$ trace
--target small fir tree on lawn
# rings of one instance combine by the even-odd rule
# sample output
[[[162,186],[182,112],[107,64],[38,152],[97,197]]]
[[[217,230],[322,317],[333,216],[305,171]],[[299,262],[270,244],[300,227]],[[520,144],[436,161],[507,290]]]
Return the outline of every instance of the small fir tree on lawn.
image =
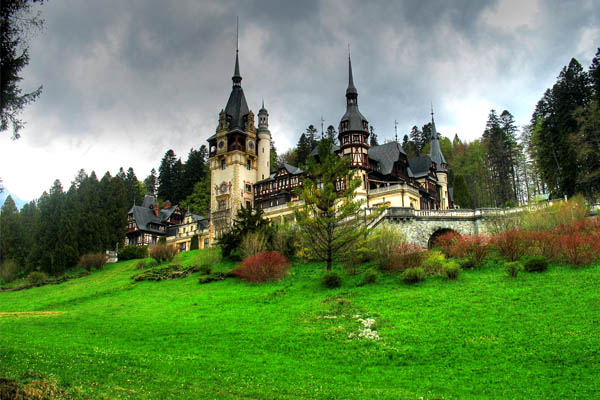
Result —
[[[360,245],[360,241],[365,238],[369,230],[365,220],[359,217],[363,214],[360,206],[364,203],[355,199],[355,191],[361,184],[361,180],[355,177],[355,170],[350,169],[350,162],[349,158],[339,156],[332,152],[332,146],[330,141],[322,140],[318,148],[319,161],[311,157],[307,160],[306,169],[306,175],[303,179],[303,186],[298,190],[299,197],[306,202],[304,206],[290,205],[294,210],[295,217],[302,234],[308,258],[318,261],[326,261],[328,272],[332,267],[332,262],[348,251]]]
[[[196,234],[194,234],[191,239],[190,248],[190,250],[198,250],[199,248],[199,242],[198,235]]]

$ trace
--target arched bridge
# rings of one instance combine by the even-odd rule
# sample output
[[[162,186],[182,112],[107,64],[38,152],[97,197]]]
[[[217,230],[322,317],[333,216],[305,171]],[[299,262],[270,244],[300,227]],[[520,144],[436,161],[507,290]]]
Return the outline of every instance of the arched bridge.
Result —
[[[489,233],[493,228],[499,217],[507,216],[521,212],[523,208],[503,209],[483,209],[469,210],[465,209],[439,210],[416,210],[409,208],[390,207],[386,209],[374,220],[369,223],[372,227],[382,224],[390,224],[395,226],[406,235],[407,240],[429,248],[436,237],[449,231],[453,231],[462,234],[472,234]]]

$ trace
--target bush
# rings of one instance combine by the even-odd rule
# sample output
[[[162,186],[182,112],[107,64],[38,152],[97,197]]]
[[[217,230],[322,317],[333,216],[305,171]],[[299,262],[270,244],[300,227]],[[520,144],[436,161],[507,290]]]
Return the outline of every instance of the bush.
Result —
[[[595,234],[579,231],[555,236],[560,260],[571,265],[589,265],[594,263],[600,259],[600,234]]]
[[[391,254],[393,258],[388,270],[393,271],[403,271],[409,268],[415,268],[421,266],[424,256],[425,258],[426,253],[422,247],[415,243],[401,242],[393,249]]]
[[[191,239],[190,248],[190,250],[198,250],[199,248],[199,239],[197,234],[194,234]]]
[[[404,235],[397,229],[392,226],[385,224],[383,224],[373,232],[373,237],[370,242],[370,246],[372,246],[374,256],[381,269],[386,270],[392,270],[397,265],[396,260],[396,248],[400,245],[406,242]]]
[[[526,255],[531,244],[528,236],[522,230],[514,229],[510,229],[493,236],[492,242],[497,248],[500,254],[509,261],[515,261]]]
[[[18,275],[18,266],[16,262],[12,260],[6,260],[0,264],[0,281],[7,283],[14,281]]]
[[[333,271],[327,271],[322,277],[322,285],[328,288],[336,288],[341,286],[341,278],[338,273],[337,273]]]
[[[461,235],[454,231],[449,231],[444,233],[437,237],[433,246],[435,249],[439,249],[448,257],[452,257],[454,253],[453,249],[456,245]]]
[[[272,239],[270,245],[270,249],[284,255],[290,261],[295,255],[298,249],[298,244],[302,241],[297,227],[295,225],[285,224],[274,225]]]
[[[271,251],[272,252],[260,253],[244,259],[240,265],[234,269],[233,273],[240,278],[253,283],[278,280],[283,278],[286,274],[290,266],[284,256],[277,252]]]
[[[365,271],[363,278],[363,284],[371,284],[375,283],[378,279],[379,275],[378,271],[374,268],[370,268]]]
[[[436,250],[432,250],[427,252],[421,264],[423,270],[427,273],[431,275],[439,275],[443,274],[446,264],[446,260],[444,254],[440,251]]]
[[[118,250],[118,260],[121,261],[136,259],[142,258],[146,258],[148,255],[148,246],[141,246],[130,245],[126,246]]]
[[[107,261],[107,256],[101,252],[96,253],[88,253],[81,256],[78,265],[83,268],[89,271],[93,269],[99,270],[103,268]]]
[[[410,284],[412,284],[420,282],[425,280],[426,278],[426,273],[424,269],[420,267],[418,268],[409,268],[405,270],[402,274],[402,279],[405,283]]]
[[[534,210],[528,213],[524,216],[522,225],[525,230],[541,232],[544,231],[551,231],[561,226],[567,226],[579,221],[583,221],[587,216],[589,210],[582,196],[578,195],[566,201],[562,201],[556,202],[546,207]]]
[[[354,242],[350,248],[342,251],[339,260],[342,264],[349,275],[354,275],[358,273],[358,267],[363,264],[373,260],[375,254],[370,244],[371,238],[361,236]]]
[[[457,279],[459,275],[460,271],[460,267],[458,263],[458,262],[452,260],[447,262],[444,268],[444,272],[447,278],[453,280]]]
[[[138,262],[136,266],[138,270],[139,269],[143,269],[146,268],[147,265],[145,261],[141,261],[139,262]]]
[[[160,245],[166,245],[166,237],[164,236],[160,236],[162,237],[159,237],[157,244]]]
[[[49,279],[48,275],[46,273],[39,271],[33,271],[27,275],[27,279],[31,284],[33,286],[40,286],[46,283]]]
[[[530,272],[542,272],[547,270],[548,266],[548,262],[546,258],[542,256],[533,256],[525,259],[524,266],[525,271]]]
[[[506,263],[505,268],[509,276],[513,278],[516,278],[518,274],[523,268],[522,264],[521,263],[517,261],[512,261],[514,262],[510,262]]]
[[[239,248],[241,256],[244,259],[248,258],[257,254],[267,252],[267,241],[266,237],[262,232],[258,231],[259,232],[250,232],[245,235],[242,239],[241,243],[239,244]]]
[[[183,278],[188,276],[197,270],[196,267],[184,267],[178,264],[174,264],[163,267],[151,269],[132,276],[132,279],[136,281],[142,281],[146,280],[151,281],[157,281],[173,279]]]
[[[150,256],[159,262],[159,263],[172,261],[177,253],[175,246],[162,244],[158,244],[150,248]]]
[[[227,278],[233,277],[237,276],[230,272],[215,272],[217,273],[212,273],[208,275],[206,275],[200,276],[199,280],[199,284],[204,284],[216,281],[221,281]]]
[[[214,247],[212,248],[204,249],[198,252],[196,256],[196,264],[200,272],[210,270],[216,265],[222,261],[221,251],[219,247]]]
[[[461,269],[465,270],[467,269],[471,269],[475,268],[477,264],[476,264],[474,259],[470,257],[466,257],[468,258],[463,258],[458,261]]]

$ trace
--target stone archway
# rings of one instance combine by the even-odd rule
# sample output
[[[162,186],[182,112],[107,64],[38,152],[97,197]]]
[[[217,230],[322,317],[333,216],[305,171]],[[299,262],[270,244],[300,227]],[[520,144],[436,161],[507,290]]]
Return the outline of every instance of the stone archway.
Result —
[[[437,240],[440,236],[445,234],[448,233],[453,233],[457,235],[460,235],[460,233],[453,229],[449,228],[438,228],[431,234],[429,239],[427,243],[427,247],[428,249],[432,249],[435,245]]]

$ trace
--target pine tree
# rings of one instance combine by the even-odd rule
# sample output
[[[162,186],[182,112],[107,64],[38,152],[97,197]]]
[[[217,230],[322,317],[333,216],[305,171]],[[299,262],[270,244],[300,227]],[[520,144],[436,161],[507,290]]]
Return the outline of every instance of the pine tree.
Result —
[[[183,179],[180,185],[179,184],[182,198],[187,198],[192,192],[196,183],[200,182],[206,176],[207,152],[206,146],[202,145],[198,150],[190,149],[187,160],[183,167]]]
[[[175,193],[175,185],[176,175],[174,170],[177,159],[174,152],[171,148],[165,154],[161,161],[159,168],[158,183],[157,193],[159,198],[163,200],[173,200]]]
[[[303,235],[303,244],[307,249],[309,257],[315,260],[327,262],[327,271],[331,270],[333,261],[342,255],[366,235],[367,229],[366,225],[355,218],[360,215],[361,201],[355,201],[355,191],[361,184],[361,180],[354,178],[354,172],[350,167],[349,159],[345,157],[341,158],[332,152],[330,141],[323,141],[318,148],[319,161],[312,157],[306,162],[307,173],[303,179],[303,184],[299,192],[300,198],[306,203],[302,208],[294,206],[294,215]]]
[[[299,168],[304,165],[312,149],[310,142],[307,138],[305,134],[301,134],[296,149],[296,157]]]
[[[147,194],[152,196],[156,196],[156,193],[158,184],[158,180],[157,176],[156,171],[153,167],[150,173],[144,180],[144,186]]]
[[[270,170],[271,173],[275,172],[279,167],[277,151],[275,147],[274,142],[275,141],[271,140],[270,145],[270,158],[269,162]]]
[[[370,126],[370,146],[377,146],[379,145],[377,135],[374,130],[374,126]]]
[[[130,167],[125,175],[124,181],[126,193],[127,201],[129,205],[138,204],[138,205],[142,204],[144,198],[145,190],[144,186],[140,183],[135,174],[134,170]]]
[[[423,141],[423,132],[419,130],[417,126],[413,126],[410,133],[410,141],[413,145],[412,148],[405,148],[405,152],[409,153],[409,152],[413,153],[412,156],[419,156],[421,153],[421,151],[425,144]]]
[[[337,132],[333,125],[329,125],[327,128],[325,135],[325,138],[331,141],[334,145],[337,144]]]
[[[13,260],[20,266],[24,265],[25,257],[24,250],[22,246],[23,234],[19,219],[19,212],[11,195],[8,195],[0,209],[0,263],[1,263],[7,260]]]
[[[317,134],[317,130],[311,123],[306,130],[306,136],[311,151],[316,147],[318,143]]]
[[[454,203],[462,208],[469,209],[473,208],[472,202],[469,193],[467,185],[463,175],[457,174],[459,175],[455,175],[453,184],[454,196]]]

